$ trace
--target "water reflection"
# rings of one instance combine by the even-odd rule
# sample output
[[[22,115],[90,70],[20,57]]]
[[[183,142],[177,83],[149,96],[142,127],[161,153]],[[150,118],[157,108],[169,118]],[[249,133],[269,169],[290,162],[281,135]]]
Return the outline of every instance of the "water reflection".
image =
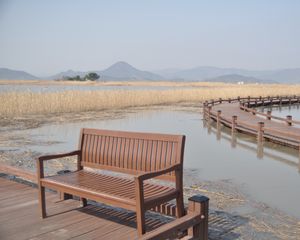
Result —
[[[300,174],[300,151],[286,147],[282,146],[278,146],[277,144],[269,142],[263,141],[264,142],[255,141],[256,138],[254,136],[252,139],[243,134],[236,131],[230,131],[228,127],[221,126],[209,120],[203,120],[203,127],[207,129],[207,133],[210,134],[212,133],[216,135],[217,140],[223,140],[231,143],[231,147],[234,148],[238,147],[255,152],[258,159],[263,159],[265,156],[276,161],[278,161],[292,167],[296,167]],[[252,146],[256,143],[256,147]]]

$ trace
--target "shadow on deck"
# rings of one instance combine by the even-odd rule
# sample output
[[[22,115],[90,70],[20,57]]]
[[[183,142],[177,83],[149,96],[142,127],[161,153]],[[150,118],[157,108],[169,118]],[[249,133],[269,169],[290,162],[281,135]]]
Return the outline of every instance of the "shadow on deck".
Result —
[[[43,220],[39,217],[37,195],[37,189],[31,186],[0,177],[0,239],[93,239],[137,239],[136,224],[136,217],[134,212],[129,211],[100,204],[91,204],[83,208],[79,207],[79,202],[75,200],[60,201],[58,195],[48,191],[47,202],[49,217]],[[227,213],[214,211],[210,213],[209,232],[209,239],[236,239],[241,236],[231,231],[247,222],[247,220],[238,216],[232,216]],[[146,220],[147,231],[155,229],[173,220],[158,214],[149,213]]]

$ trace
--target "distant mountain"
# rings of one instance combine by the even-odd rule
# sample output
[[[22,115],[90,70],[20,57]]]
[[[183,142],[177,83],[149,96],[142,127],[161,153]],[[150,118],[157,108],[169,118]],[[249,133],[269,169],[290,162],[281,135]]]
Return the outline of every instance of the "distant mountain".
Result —
[[[226,69],[214,67],[208,67],[202,66],[204,67],[198,67],[182,70],[173,73],[173,74],[169,72],[169,78],[179,78],[187,80],[199,81],[203,81],[203,80],[208,78],[212,78],[228,74],[232,74],[232,71]]]
[[[263,80],[252,77],[245,76],[237,74],[227,74],[229,75],[224,75],[214,78],[210,78],[203,80],[206,82],[217,82],[234,83],[242,82],[245,83],[259,83],[263,82]]]
[[[70,77],[74,77],[78,75],[81,77],[85,76],[87,72],[77,71],[69,70],[67,71],[61,72],[57,74],[46,78],[46,79],[53,80],[60,80],[67,76]]]
[[[162,80],[163,78],[162,76],[146,71],[141,71],[136,68],[125,62],[121,61],[116,63],[104,70],[96,73],[100,74],[101,79],[105,79],[124,80]]]
[[[267,79],[271,79],[277,82],[286,83],[300,83],[300,68],[297,68],[293,69],[286,69],[275,71],[270,72],[262,74],[261,77]]]
[[[223,68],[204,66],[200,66],[202,67],[197,67],[189,69],[178,71],[170,71],[169,68],[166,75],[163,70],[160,70],[162,76],[175,79],[177,78],[182,79],[189,81],[203,81],[209,79],[215,78],[226,75],[239,75],[256,78],[264,82],[268,82],[291,83],[300,83],[300,68],[291,69],[275,70],[260,70],[262,71],[249,70],[233,68]]]
[[[76,71],[70,70],[63,72],[57,74],[46,78],[49,79],[62,79],[66,76],[73,77],[77,75],[81,77],[85,76],[87,73],[91,72],[95,72],[100,75],[100,80],[116,80],[120,81],[131,80],[160,80],[165,79],[161,76],[147,71],[142,71],[136,68],[125,62],[121,61],[116,63],[104,70],[100,70],[88,71],[85,72],[81,71]]]
[[[151,71],[154,73],[162,76],[165,78],[171,79],[174,74],[174,73],[182,71],[182,69],[174,68],[169,68],[165,69]]]
[[[119,81],[134,80],[148,80],[157,81],[161,80],[180,81],[203,81],[207,80],[212,81],[239,82],[237,81],[250,82],[255,82],[274,83],[274,82],[291,84],[300,83],[300,68],[275,70],[264,70],[258,71],[233,68],[222,68],[206,66],[202,66],[183,70],[175,69],[166,69],[153,72],[140,70],[123,61],[116,63],[104,70],[84,71],[76,71],[70,70],[56,74],[52,76],[44,78],[39,78],[26,72],[13,70],[5,68],[0,68],[0,79],[14,79],[19,80],[28,79],[63,79],[64,76],[73,77],[77,75],[82,77],[91,72],[95,72],[100,75],[100,80],[115,80]]]
[[[39,78],[37,77],[32,75],[24,71],[13,70],[6,68],[0,68],[0,79],[7,80],[35,80]]]

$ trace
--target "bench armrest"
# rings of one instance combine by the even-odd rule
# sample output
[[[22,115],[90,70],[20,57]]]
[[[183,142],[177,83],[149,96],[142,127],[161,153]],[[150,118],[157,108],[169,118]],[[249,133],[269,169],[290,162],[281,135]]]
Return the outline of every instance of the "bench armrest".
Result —
[[[66,153],[61,154],[49,155],[44,155],[37,158],[39,162],[40,161],[44,161],[48,160],[61,158],[70,156],[79,155],[81,152],[81,150],[78,150],[74,151]]]
[[[70,156],[78,155],[81,154],[81,150],[77,150],[70,152],[61,154],[49,155],[45,155],[38,157],[36,161],[37,163],[37,174],[38,184],[40,178],[44,178],[44,161],[55,159],[62,158]]]
[[[134,177],[136,178],[141,181],[142,181],[156,177],[170,172],[178,170],[182,168],[182,165],[180,164],[174,164],[176,165],[171,165],[170,167],[162,169],[162,170],[155,171],[141,174],[139,174],[136,176]]]

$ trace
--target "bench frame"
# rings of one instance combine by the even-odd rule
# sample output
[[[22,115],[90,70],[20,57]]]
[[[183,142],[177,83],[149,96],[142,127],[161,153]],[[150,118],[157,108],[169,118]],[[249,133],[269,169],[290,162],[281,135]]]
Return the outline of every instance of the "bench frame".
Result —
[[[45,188],[48,188],[63,192],[64,199],[68,199],[73,195],[80,197],[81,204],[83,207],[87,205],[87,199],[93,200],[114,206],[116,206],[130,210],[136,211],[138,236],[145,234],[145,212],[171,200],[176,198],[176,217],[181,217],[185,214],[183,198],[183,162],[184,154],[185,136],[181,135],[154,134],[148,133],[138,133],[115,131],[88,129],[82,129],[80,135],[79,146],[79,150],[73,151],[68,153],[43,156],[37,157],[37,173],[39,193],[39,204],[42,218],[46,218]],[[176,162],[164,168],[153,171],[146,171],[117,168],[105,165],[97,166],[96,164],[93,166],[86,164],[82,161],[83,157],[83,140],[85,134],[104,134],[107,136],[112,136],[117,137],[120,135],[123,137],[136,137],[148,140],[150,139],[160,141],[165,141],[167,139],[176,141],[177,147]],[[94,194],[91,192],[84,192],[79,189],[71,189],[67,187],[56,186],[43,181],[43,179],[46,179],[44,173],[44,161],[62,158],[71,156],[77,156],[77,171],[83,170],[86,165],[90,168],[93,167],[100,169],[127,173],[134,175],[135,196],[136,202],[136,206],[124,204],[116,199],[107,199]],[[144,181],[153,178],[158,178],[175,182],[176,194],[158,197],[146,202],[144,200]]]

